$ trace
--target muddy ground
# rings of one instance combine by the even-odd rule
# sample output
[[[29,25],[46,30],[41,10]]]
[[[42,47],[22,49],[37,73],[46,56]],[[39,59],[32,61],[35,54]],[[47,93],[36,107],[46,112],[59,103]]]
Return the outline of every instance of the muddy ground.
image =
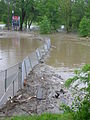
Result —
[[[0,116],[8,116],[25,115],[29,115],[45,113],[49,112],[50,113],[59,113],[63,112],[60,108],[60,104],[64,103],[68,105],[70,105],[73,99],[71,94],[70,91],[65,89],[64,86],[65,79],[63,78],[62,77],[59,70],[47,65],[41,61],[31,72],[28,76],[27,80],[25,80],[24,85],[24,86],[23,90],[19,91],[18,92],[16,96],[8,101],[3,107],[4,108],[0,109]]]
[[[38,37],[38,40],[44,41],[42,40],[44,39],[40,37],[39,33],[34,32],[32,31],[26,32],[22,31],[24,32],[16,31],[11,31],[3,30],[5,31],[0,31],[0,39],[5,38],[12,38],[16,36],[20,36],[21,38],[25,37],[24,38],[32,39],[36,39],[36,41]]]

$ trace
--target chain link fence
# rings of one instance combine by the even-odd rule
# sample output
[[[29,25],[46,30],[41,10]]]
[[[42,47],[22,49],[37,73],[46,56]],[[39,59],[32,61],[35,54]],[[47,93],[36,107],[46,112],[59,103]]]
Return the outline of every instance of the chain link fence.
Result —
[[[0,107],[7,102],[9,98],[15,96],[17,92],[18,91],[23,88],[23,85],[24,81],[27,77],[30,72],[31,70],[32,72],[33,67],[35,67],[46,53],[48,52],[51,46],[51,43],[49,38],[44,38],[45,40],[43,41],[45,41],[44,45],[39,48],[37,48],[35,52],[32,53],[28,56],[21,62],[9,68],[4,71],[1,71],[0,74]]]

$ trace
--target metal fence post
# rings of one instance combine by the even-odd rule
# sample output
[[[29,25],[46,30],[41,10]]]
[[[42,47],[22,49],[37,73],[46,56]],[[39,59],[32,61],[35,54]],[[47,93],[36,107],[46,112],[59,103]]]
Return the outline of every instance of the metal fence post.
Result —
[[[47,54],[48,51],[48,48],[46,43],[44,46]]]
[[[49,51],[48,40],[47,42],[47,48]]]
[[[40,49],[38,49],[40,57],[40,60],[42,58],[41,54]]]
[[[44,50],[46,55],[47,50],[46,52],[45,46],[44,44]]]
[[[47,53],[48,51],[48,44],[46,44],[47,48]]]
[[[45,47],[43,45],[44,52],[46,55]]]
[[[5,91],[6,93],[7,85],[7,70],[5,70]]]
[[[38,63],[39,63],[39,57],[36,49],[36,55]]]
[[[31,68],[32,71],[32,63],[30,57],[28,56],[29,61]]]
[[[26,76],[27,79],[27,72],[25,60],[24,59],[24,64]]]
[[[14,95],[14,80],[13,82],[13,97]]]
[[[49,49],[51,47],[51,43],[49,38]]]
[[[22,63],[21,61],[18,65],[18,90],[21,89],[22,89],[22,84],[23,86],[22,79]]]
[[[48,50],[50,48],[49,39],[48,41]]]

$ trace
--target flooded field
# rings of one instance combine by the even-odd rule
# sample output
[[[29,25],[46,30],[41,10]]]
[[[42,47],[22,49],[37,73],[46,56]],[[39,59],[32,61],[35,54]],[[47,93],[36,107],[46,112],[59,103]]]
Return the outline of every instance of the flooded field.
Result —
[[[4,70],[9,67],[17,63],[18,62],[20,62],[22,60],[32,52],[36,50],[40,45],[41,47],[42,42],[38,40],[34,39],[34,37],[26,36],[27,35],[22,35],[18,33],[10,33],[12,34],[8,33],[10,34],[6,37],[10,37],[8,38],[0,38],[0,71],[3,70]],[[23,37],[24,36],[26,37]]]
[[[48,58],[46,63],[51,66],[63,69],[63,71],[69,69],[69,70],[73,68],[81,67],[82,65],[86,63],[90,63],[90,38],[84,38],[78,37],[78,36],[74,34],[56,33],[55,34],[49,35],[47,36],[51,38],[52,45],[52,49],[50,53],[50,57]],[[24,37],[21,35],[17,33],[13,33],[15,34],[11,37],[9,38],[0,38],[0,70],[3,70],[13,65],[22,60],[28,55],[32,52],[42,44],[42,42],[37,40],[32,39],[32,37]]]
[[[84,64],[86,63],[90,63],[90,38],[83,38],[76,36],[78,35],[71,34],[59,33],[55,33],[57,34],[49,35],[50,39],[51,37],[52,44],[53,48],[52,46],[52,51],[51,51],[49,59],[47,60],[47,64],[52,66],[55,67],[62,68],[63,70],[66,69],[70,69],[80,67]]]

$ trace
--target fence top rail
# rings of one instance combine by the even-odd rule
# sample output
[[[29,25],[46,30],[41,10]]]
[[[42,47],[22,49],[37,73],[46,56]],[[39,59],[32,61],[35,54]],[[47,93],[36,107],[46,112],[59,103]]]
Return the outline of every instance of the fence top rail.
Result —
[[[0,73],[1,73],[14,67],[18,65],[20,62],[17,62],[17,63],[9,67],[4,70],[1,70]],[[21,62],[22,62],[22,61],[21,60]]]

